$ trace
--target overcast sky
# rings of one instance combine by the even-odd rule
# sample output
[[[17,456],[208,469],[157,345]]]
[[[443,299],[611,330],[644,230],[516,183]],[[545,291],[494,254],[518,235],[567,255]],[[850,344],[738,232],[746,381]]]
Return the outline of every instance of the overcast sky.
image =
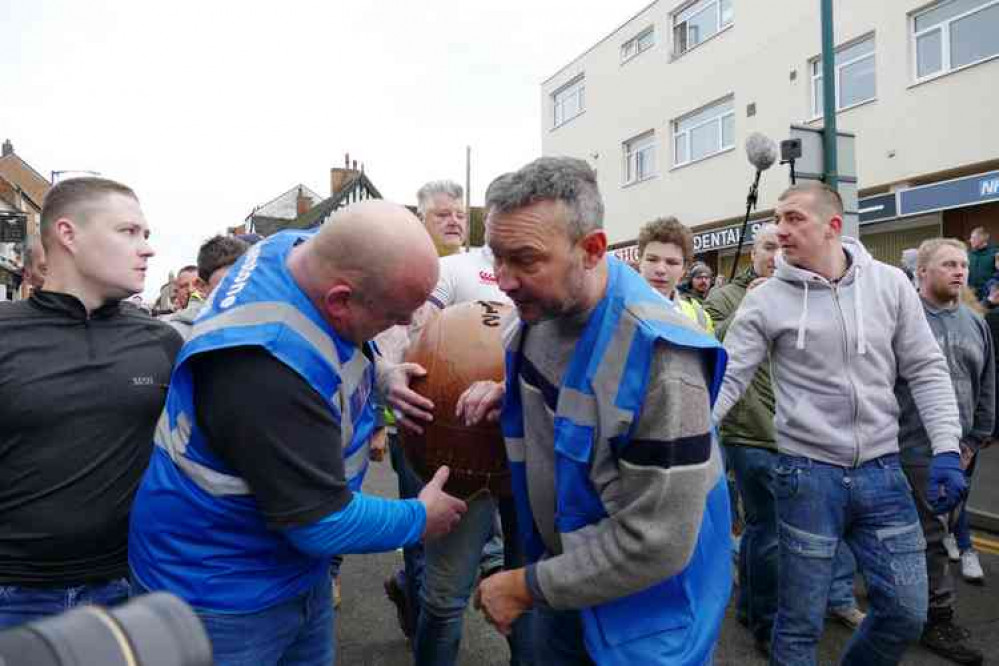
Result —
[[[478,204],[491,177],[529,161],[540,154],[540,83],[649,3],[645,0],[506,0],[499,2],[432,0],[235,2],[175,0],[166,3],[143,0],[0,0],[0,141],[9,137],[17,153],[47,177],[54,170],[92,170],[135,187],[153,231],[154,256],[147,283],[146,296],[156,293],[170,270],[192,262],[201,241],[241,222],[253,208],[301,182],[325,197],[329,194],[329,167],[342,165],[345,151],[358,160],[386,199],[413,204],[415,191],[426,179],[451,178],[464,183],[465,145],[472,145],[472,201]]]

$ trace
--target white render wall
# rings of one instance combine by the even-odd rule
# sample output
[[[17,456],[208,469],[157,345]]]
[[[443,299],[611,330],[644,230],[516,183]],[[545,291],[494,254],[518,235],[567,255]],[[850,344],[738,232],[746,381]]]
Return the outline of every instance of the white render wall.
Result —
[[[760,131],[779,141],[788,136],[789,125],[810,123],[810,60],[821,53],[819,0],[734,0],[734,24],[673,60],[671,12],[687,3],[680,0],[659,0],[541,84],[543,155],[570,155],[586,159],[596,168],[606,207],[606,226],[611,242],[633,239],[642,223],[661,215],[675,215],[691,227],[741,217],[753,171],[745,158],[744,141],[751,132]],[[999,158],[999,59],[990,60],[914,86],[910,13],[928,5],[925,0],[836,0],[835,5],[835,39],[838,46],[874,31],[877,99],[838,114],[839,130],[857,134],[857,168],[861,190],[904,182],[918,176]],[[672,120],[731,93],[735,99],[735,149],[672,169]],[[658,176],[623,188],[622,142],[652,128],[656,132]],[[552,93],[581,73],[585,73],[585,112],[552,130]],[[771,208],[788,181],[787,168],[776,165],[762,179],[759,210]],[[621,64],[620,44],[655,23],[656,46]],[[756,116],[747,118],[747,104],[756,103]]]

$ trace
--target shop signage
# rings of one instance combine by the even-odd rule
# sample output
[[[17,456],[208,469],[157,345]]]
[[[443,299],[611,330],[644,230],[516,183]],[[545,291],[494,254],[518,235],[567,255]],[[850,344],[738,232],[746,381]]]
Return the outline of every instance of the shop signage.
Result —
[[[999,170],[987,173],[916,187],[899,192],[899,215],[904,216],[931,212],[995,201],[999,201]]]

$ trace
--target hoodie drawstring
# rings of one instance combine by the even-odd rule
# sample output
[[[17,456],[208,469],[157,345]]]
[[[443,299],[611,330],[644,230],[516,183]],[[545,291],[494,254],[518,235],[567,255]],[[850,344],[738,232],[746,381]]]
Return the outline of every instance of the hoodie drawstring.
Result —
[[[858,264],[854,269],[855,316],[857,333],[857,351],[859,355],[866,355],[866,338],[862,308],[862,295],[863,291],[860,282],[860,272],[861,268]]]
[[[796,349],[801,350],[805,350],[805,336],[808,312],[808,297],[809,289],[808,280],[803,280],[804,292],[802,313],[799,319],[796,343]]]

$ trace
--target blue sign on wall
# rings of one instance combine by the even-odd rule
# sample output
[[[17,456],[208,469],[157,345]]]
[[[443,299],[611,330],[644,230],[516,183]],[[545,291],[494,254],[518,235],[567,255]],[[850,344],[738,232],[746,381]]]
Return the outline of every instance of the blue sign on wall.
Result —
[[[988,173],[904,190],[899,193],[899,215],[904,216],[966,206],[991,201],[999,201],[999,170]]]

